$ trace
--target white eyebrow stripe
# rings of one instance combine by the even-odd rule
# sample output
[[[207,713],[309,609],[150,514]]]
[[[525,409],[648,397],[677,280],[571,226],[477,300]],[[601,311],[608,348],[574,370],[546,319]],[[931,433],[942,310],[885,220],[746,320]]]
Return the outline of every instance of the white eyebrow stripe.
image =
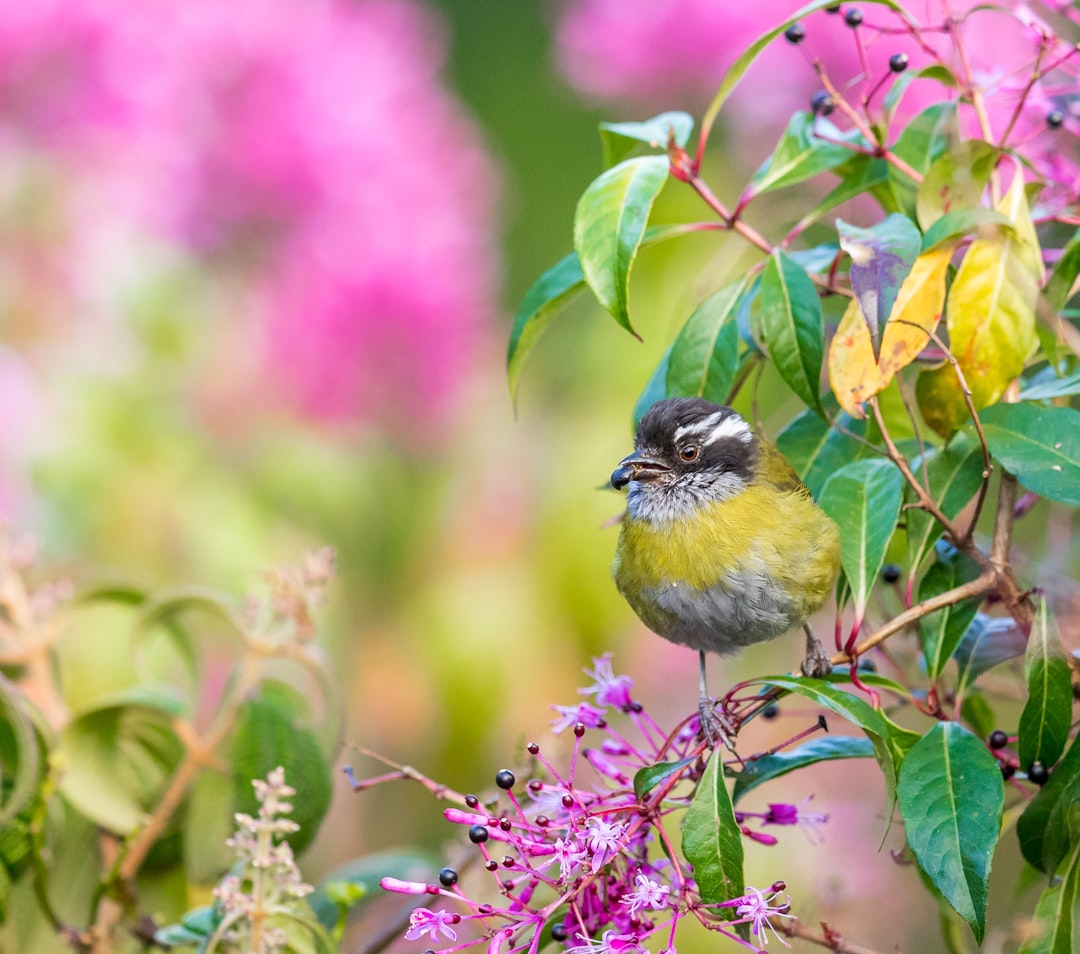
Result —
[[[744,443],[749,443],[753,436],[748,424],[738,415],[732,414],[723,419],[714,427],[703,443],[710,444],[722,438],[736,438]]]
[[[676,443],[688,434],[700,436],[704,435],[712,430],[721,420],[723,416],[723,412],[715,412],[699,421],[677,428],[674,434],[674,439]]]

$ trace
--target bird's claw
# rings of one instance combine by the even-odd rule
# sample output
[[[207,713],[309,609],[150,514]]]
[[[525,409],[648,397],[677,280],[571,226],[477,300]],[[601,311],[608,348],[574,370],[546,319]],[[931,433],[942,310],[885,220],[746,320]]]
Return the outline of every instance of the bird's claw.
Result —
[[[833,668],[830,656],[824,648],[821,642],[813,633],[809,626],[805,626],[806,638],[806,655],[800,667],[804,677],[809,678],[826,679],[831,673]]]
[[[737,732],[737,726],[722,708],[718,709],[716,701],[708,698],[702,698],[699,703],[699,717],[701,734],[711,748],[715,748],[718,742],[732,749],[732,741]]]

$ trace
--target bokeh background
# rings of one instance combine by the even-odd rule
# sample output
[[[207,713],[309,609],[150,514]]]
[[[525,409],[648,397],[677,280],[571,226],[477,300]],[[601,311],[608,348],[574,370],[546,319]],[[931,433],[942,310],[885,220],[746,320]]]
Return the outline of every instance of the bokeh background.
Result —
[[[296,562],[307,547],[331,544],[341,572],[322,623],[347,708],[339,759],[363,775],[381,771],[356,748],[376,749],[462,791],[484,789],[529,738],[547,739],[551,703],[572,703],[590,657],[610,649],[656,717],[675,720],[696,704],[696,658],[647,634],[618,597],[608,575],[620,499],[602,485],[631,444],[631,409],[673,333],[699,300],[751,261],[744,246],[710,233],[643,250],[631,291],[639,344],[582,295],[555,323],[529,362],[515,411],[506,386],[503,355],[515,305],[536,276],[569,251],[575,200],[601,167],[597,120],[643,119],[664,108],[700,113],[724,68],[757,33],[799,5],[775,0],[736,5],[704,0],[365,0],[299,3],[294,0],[0,0],[0,514],[14,529],[37,535],[49,564],[77,580],[128,578],[150,586],[197,582],[240,597],[264,566]],[[758,800],[795,801],[815,793],[814,808],[833,816],[820,846],[792,830],[779,849],[750,848],[751,883],[787,879],[801,917],[828,920],[871,947],[936,950],[936,913],[908,871],[879,849],[885,797],[872,765],[826,767]],[[708,175],[729,201],[818,85],[802,51],[780,44],[751,73],[716,136]],[[418,785],[352,795],[342,779],[329,817],[303,864],[312,879],[355,855],[416,843],[437,850],[459,838]],[[130,678],[105,626],[80,630],[67,646],[75,695],[100,693]],[[802,642],[796,636],[714,669],[716,684],[795,665]],[[840,64],[855,56],[849,30],[821,14],[807,42],[812,54]],[[756,408],[773,436],[797,409],[782,387],[766,374]],[[687,190],[672,181],[656,206],[657,222],[706,216]],[[813,718],[793,708],[754,739],[783,738]],[[759,229],[797,217],[782,198],[757,210]],[[1012,42],[1000,30],[978,54],[999,65]],[[870,50],[879,64],[904,45]]]

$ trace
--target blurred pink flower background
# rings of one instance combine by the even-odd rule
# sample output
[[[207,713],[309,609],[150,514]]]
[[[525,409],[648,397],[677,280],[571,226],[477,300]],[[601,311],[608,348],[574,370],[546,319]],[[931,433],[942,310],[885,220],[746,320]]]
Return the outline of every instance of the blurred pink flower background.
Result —
[[[474,124],[441,79],[446,40],[438,18],[412,0],[282,2],[275,0],[125,2],[121,0],[0,0],[0,193],[11,217],[35,194],[34,212],[5,227],[0,239],[19,263],[5,296],[8,328],[25,340],[67,334],[101,338],[101,320],[117,319],[135,290],[163,270],[195,267],[202,293],[191,319],[223,334],[205,382],[217,406],[231,400],[249,410],[284,409],[318,421],[383,424],[445,415],[490,334],[497,289],[495,205],[499,176]]]

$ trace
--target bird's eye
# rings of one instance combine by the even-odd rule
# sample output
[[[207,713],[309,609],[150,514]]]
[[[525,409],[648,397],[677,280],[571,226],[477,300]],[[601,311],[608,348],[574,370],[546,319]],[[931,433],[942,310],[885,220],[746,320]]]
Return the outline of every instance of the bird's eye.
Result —
[[[687,444],[681,448],[680,453],[681,459],[685,462],[692,462],[698,458],[700,451],[699,445],[694,444]]]

